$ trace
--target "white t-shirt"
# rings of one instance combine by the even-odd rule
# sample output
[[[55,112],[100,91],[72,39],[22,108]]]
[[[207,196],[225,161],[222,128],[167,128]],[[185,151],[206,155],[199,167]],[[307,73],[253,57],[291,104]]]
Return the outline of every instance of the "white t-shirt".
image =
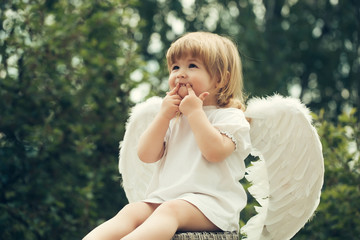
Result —
[[[211,124],[221,132],[231,138],[236,145],[236,149],[228,158],[221,162],[216,163],[212,163],[206,160],[198,147],[194,136],[186,117],[183,115],[172,120],[165,138],[166,146],[165,153],[154,174],[148,188],[145,202],[160,203],[170,200],[177,199],[183,199],[193,204],[212,222],[217,226],[224,231],[238,231],[240,211],[245,207],[247,200],[246,194],[239,180],[244,177],[245,171],[245,165],[244,160],[249,154],[251,145],[249,132],[250,126],[241,110],[233,108],[218,108],[214,106],[205,106],[203,108]]]

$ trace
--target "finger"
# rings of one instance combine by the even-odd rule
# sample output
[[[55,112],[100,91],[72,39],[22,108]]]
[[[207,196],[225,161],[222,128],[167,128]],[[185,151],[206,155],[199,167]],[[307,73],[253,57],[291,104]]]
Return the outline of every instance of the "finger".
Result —
[[[175,105],[179,106],[181,102],[181,99],[175,99],[174,102]]]
[[[183,99],[177,94],[173,95],[168,95],[169,97],[169,99],[171,99],[177,102],[177,101],[181,101]]]
[[[209,92],[204,92],[200,94],[199,97],[203,102],[205,99],[209,94]]]
[[[195,93],[190,84],[188,82],[186,85],[188,92],[189,95],[195,95]]]
[[[168,92],[167,91],[167,95],[173,95],[177,94],[177,92],[179,88],[180,85],[177,83],[175,87],[171,90]]]

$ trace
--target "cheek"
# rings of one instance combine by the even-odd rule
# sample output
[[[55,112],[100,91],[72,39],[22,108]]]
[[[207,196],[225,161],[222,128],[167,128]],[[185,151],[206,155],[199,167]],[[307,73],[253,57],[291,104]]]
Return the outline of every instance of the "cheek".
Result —
[[[169,77],[168,84],[170,89],[172,89],[176,86],[175,82],[175,78],[170,75]]]

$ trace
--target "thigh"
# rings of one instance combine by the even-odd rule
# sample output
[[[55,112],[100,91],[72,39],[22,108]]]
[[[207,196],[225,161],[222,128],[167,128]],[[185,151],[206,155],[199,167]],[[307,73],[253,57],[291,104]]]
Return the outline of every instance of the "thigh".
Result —
[[[135,228],[143,223],[155,210],[159,205],[159,204],[148,203],[144,202],[134,202],[136,203],[131,203],[127,204],[124,208],[120,210],[116,216],[112,219],[115,221],[123,224],[124,222],[131,223],[133,224]]]
[[[198,208],[189,202],[182,200],[171,200],[160,205],[158,209],[154,213],[158,211],[169,211],[177,218],[178,226],[178,231],[216,231],[221,230],[217,226],[210,221]]]
[[[90,232],[83,240],[87,240],[100,239],[105,240],[120,239],[126,235],[131,232],[137,227],[143,223],[154,211],[158,205],[141,202],[135,202],[127,205],[122,209],[112,218],[97,227]]]

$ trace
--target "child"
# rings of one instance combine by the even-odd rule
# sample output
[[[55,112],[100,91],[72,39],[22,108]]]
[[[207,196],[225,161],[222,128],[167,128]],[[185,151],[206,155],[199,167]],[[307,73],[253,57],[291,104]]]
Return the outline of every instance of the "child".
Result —
[[[176,231],[239,231],[239,214],[246,204],[246,193],[238,180],[244,177],[245,169],[244,160],[249,153],[251,146],[249,132],[250,128],[243,112],[245,108],[242,91],[243,83],[240,57],[234,43],[227,38],[212,33],[197,32],[186,34],[172,44],[166,55],[169,73],[169,91],[163,100],[160,110],[153,121],[142,135],[138,147],[138,156],[143,162],[150,163],[161,161],[149,185],[144,201],[128,204],[114,217],[96,228],[86,236],[84,240],[101,239],[157,239],[171,239]]]

